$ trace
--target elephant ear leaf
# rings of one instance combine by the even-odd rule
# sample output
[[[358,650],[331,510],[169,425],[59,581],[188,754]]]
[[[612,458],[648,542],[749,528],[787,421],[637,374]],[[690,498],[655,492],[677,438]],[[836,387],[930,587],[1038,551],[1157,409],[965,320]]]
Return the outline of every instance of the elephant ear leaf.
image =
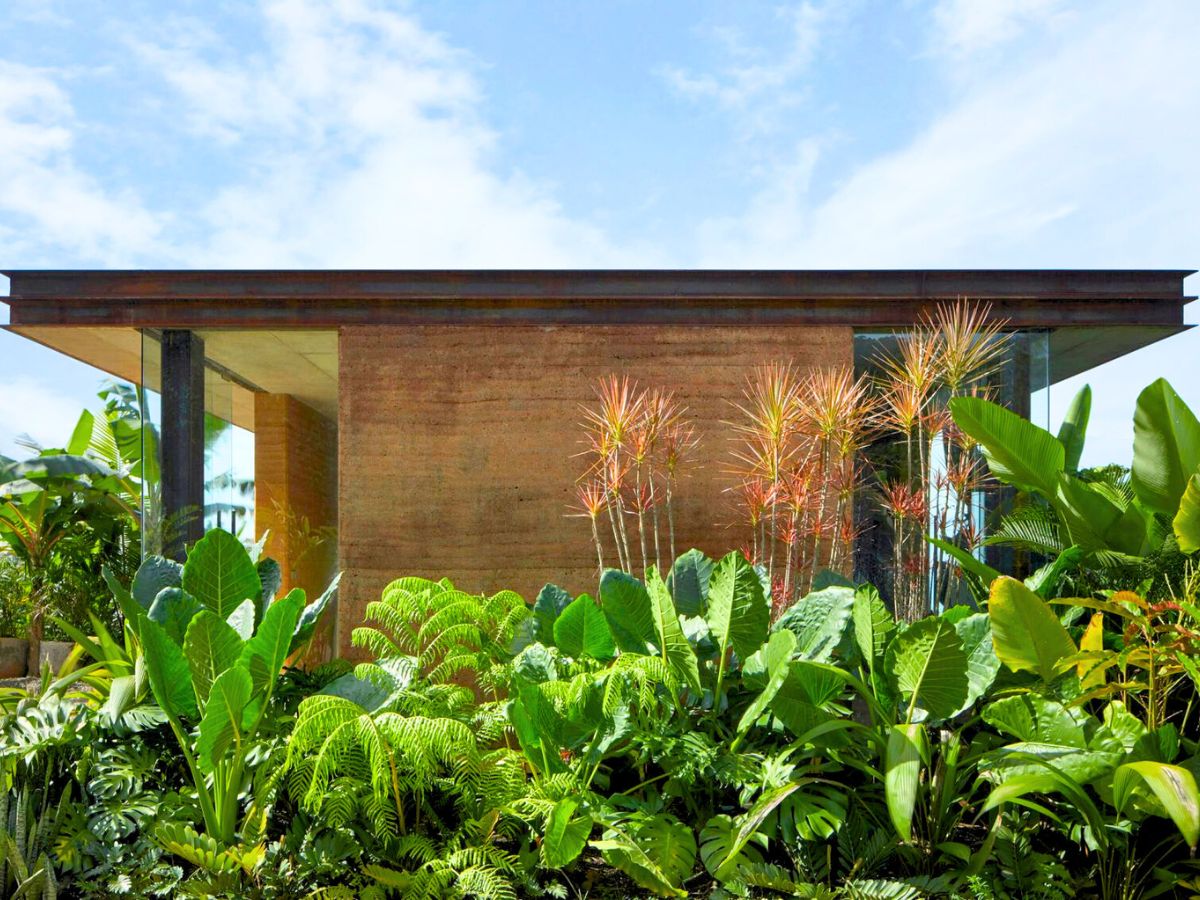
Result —
[[[616,649],[611,629],[602,612],[589,595],[583,594],[573,600],[562,612],[553,624],[554,642],[560,651],[575,658],[586,656],[602,661],[613,658]]]
[[[332,602],[336,599],[341,576],[340,571],[332,580],[320,597],[305,607],[297,623],[289,649],[289,655],[294,653],[309,642],[313,637],[322,617]]]
[[[149,610],[153,602],[164,588],[181,586],[181,568],[179,563],[153,554],[142,561],[134,577],[130,590],[133,599],[145,610]]]
[[[184,654],[190,668],[197,700],[202,710],[207,703],[212,685],[219,676],[238,661],[244,646],[242,639],[232,627],[210,610],[205,609],[198,613],[188,625],[183,645]]]
[[[608,569],[603,574],[600,584],[600,595],[603,613],[609,624],[619,650],[645,655],[648,651],[647,644],[655,639],[655,625],[649,596],[645,587],[640,581],[618,570]]]
[[[143,647],[144,664],[151,689],[160,706],[167,715],[177,720],[194,716],[198,710],[189,666],[180,645],[173,640],[161,625],[144,615],[140,621],[139,632]]]
[[[706,619],[720,654],[724,656],[731,646],[743,661],[756,651],[767,638],[770,621],[770,607],[759,575],[741,553],[735,551],[725,556],[716,566],[710,580]]]
[[[253,695],[258,696],[269,696],[289,651],[292,636],[303,607],[304,593],[299,589],[294,589],[269,607],[254,635],[245,643],[240,655],[239,664],[245,667],[252,679]]]
[[[1200,467],[1200,422],[1167,381],[1160,378],[1144,389],[1138,398],[1134,418],[1134,447],[1131,480],[1135,493],[1144,505],[1155,512],[1171,517],[1175,517],[1189,480]]]
[[[966,702],[969,692],[968,659],[954,625],[940,617],[919,620],[895,637],[888,647],[886,668],[894,674],[896,686],[909,705],[906,721],[912,722],[916,710],[923,709],[932,720],[952,717]]]
[[[1056,677],[1060,661],[1075,654],[1077,650],[1072,639],[1048,604],[1024,584],[1004,575],[993,582],[988,609],[992,631],[992,641],[997,657],[1012,671],[1032,671],[1048,683]]]
[[[1065,469],[1066,450],[1055,436],[1008,409],[981,398],[971,397],[958,397],[950,400],[950,410],[958,428],[978,442],[993,474],[1001,481],[1025,491],[1035,491],[1047,497],[1054,497],[1060,475]]]
[[[213,682],[209,699],[199,726],[199,735],[197,743],[197,758],[203,771],[212,772],[215,763],[232,746],[239,741],[243,711],[249,702],[251,694],[251,676],[244,668],[235,665],[224,672]]]
[[[544,864],[551,868],[563,868],[575,860],[582,851],[592,830],[593,821],[590,815],[578,811],[579,802],[576,798],[566,797],[556,803],[547,816],[542,845],[542,856]]]
[[[179,644],[183,643],[187,628],[192,618],[204,608],[196,599],[178,587],[167,587],[162,590],[151,605],[148,614],[149,619],[161,625],[172,640]]]
[[[689,641],[684,633],[667,587],[655,567],[651,566],[648,571],[646,585],[651,601],[651,609],[655,626],[655,642],[659,649],[659,654],[670,669],[697,695],[701,692],[698,661]]]
[[[1075,396],[1068,408],[1058,433],[1058,440],[1063,445],[1065,453],[1064,470],[1069,473],[1076,473],[1083,449],[1090,415],[1092,396],[1090,385],[1084,385]]]
[[[182,569],[182,588],[222,618],[227,618],[243,601],[252,600],[256,606],[261,598],[263,587],[259,574],[247,551],[238,538],[226,531],[213,528],[193,546]]]
[[[667,585],[677,610],[682,615],[691,617],[704,615],[709,585],[714,566],[714,562],[698,549],[691,549],[677,558],[668,576]]]

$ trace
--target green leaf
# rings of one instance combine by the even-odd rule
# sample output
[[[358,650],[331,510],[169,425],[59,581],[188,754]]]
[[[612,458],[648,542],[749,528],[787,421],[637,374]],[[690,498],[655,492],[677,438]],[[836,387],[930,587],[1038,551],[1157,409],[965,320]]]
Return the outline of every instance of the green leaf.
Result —
[[[1131,480],[1136,495],[1149,509],[1169,517],[1175,517],[1188,482],[1200,466],[1200,422],[1167,381],[1160,378],[1144,389],[1138,398],[1134,418],[1134,444]]]
[[[939,618],[933,617],[917,621],[898,635],[889,645],[886,656],[888,670],[894,674],[896,686],[909,703],[906,721],[911,722],[916,709],[924,709],[932,719],[945,719],[955,714],[964,704],[968,695],[968,661],[954,625]]]
[[[737,729],[739,733],[743,733],[749,729],[766,710],[789,676],[792,657],[796,647],[796,637],[791,631],[784,630],[772,634],[767,643],[746,661],[744,671],[750,672],[756,670],[764,672],[766,676],[766,684],[744,712]]]
[[[906,842],[912,842],[912,826],[922,760],[928,758],[928,739],[923,726],[919,724],[893,725],[889,732],[885,764],[885,795],[889,816],[899,836]]]
[[[327,608],[337,597],[341,576],[340,571],[332,580],[320,597],[305,607],[299,619],[289,647],[289,656],[297,651],[311,640],[320,621]]]
[[[869,586],[856,590],[851,613],[856,643],[869,671],[873,673],[882,662],[887,644],[895,630],[896,624],[888,608],[874,588]]]
[[[955,561],[963,571],[978,578],[985,588],[1002,573],[994,569],[975,557],[972,553],[945,540],[926,535],[925,539],[930,543]]]
[[[612,633],[602,612],[589,595],[583,593],[565,608],[554,623],[553,632],[555,644],[563,653],[576,658],[585,655],[600,661],[609,660],[615,655],[615,645]]]
[[[259,578],[261,591],[260,596],[264,606],[270,604],[274,599],[282,584],[282,571],[278,562],[270,557],[259,559],[256,566]]]
[[[150,607],[148,617],[163,627],[172,640],[178,644],[182,644],[189,622],[203,607],[199,602],[179,588],[169,586],[161,591]]]
[[[254,625],[256,616],[255,601],[251,600],[246,600],[236,607],[226,618],[227,623],[234,629],[243,640],[249,640],[254,632]]]
[[[837,650],[850,625],[856,594],[853,588],[842,586],[832,586],[811,593],[795,602],[774,625],[774,631],[786,629],[795,634],[797,639],[796,654],[803,658],[819,661],[829,661]]]
[[[593,821],[591,816],[585,813],[576,814],[580,803],[576,798],[567,797],[558,801],[547,816],[541,851],[543,864],[549,868],[564,868],[576,859],[582,851],[592,830]]]
[[[659,649],[659,654],[671,671],[697,695],[701,694],[698,660],[682,628],[670,594],[656,568],[652,565],[647,571],[647,588],[650,598],[655,628],[655,642]]]
[[[1026,491],[1036,491],[1050,498],[1055,493],[1059,475],[1064,471],[1066,452],[1063,445],[1053,435],[1012,411],[989,401],[974,397],[956,397],[950,401],[950,409],[957,427],[978,442],[993,474],[1001,481]]]
[[[967,658],[968,693],[962,712],[987,694],[1000,670],[1001,664],[995,653],[992,642],[991,625],[988,615],[981,613],[977,613],[953,623]]]
[[[196,699],[192,684],[190,670],[182,649],[160,624],[143,615],[139,628],[143,649],[144,664],[151,688],[156,700],[167,714],[177,719],[194,716],[197,711]]]
[[[278,600],[269,607],[253,637],[245,643],[239,658],[239,665],[244,666],[252,678],[252,692],[255,696],[269,695],[289,651],[292,636],[304,605],[304,592],[299,589],[293,589],[284,597]]]
[[[1181,552],[1190,554],[1200,550],[1200,473],[1189,478],[1172,525]]]
[[[1058,440],[1063,445],[1065,453],[1064,466],[1067,472],[1076,472],[1084,446],[1092,399],[1091,385],[1084,385],[1073,399],[1066,412],[1058,434]]]
[[[1039,675],[1044,681],[1049,682],[1057,676],[1059,661],[1077,652],[1074,642],[1048,604],[1022,583],[1008,577],[1000,577],[993,582],[988,609],[991,622],[993,647],[999,659],[1012,671],[1030,671]]]
[[[709,819],[702,830],[700,837],[700,855],[706,870],[716,879],[721,871],[720,879],[726,881],[737,879],[741,869],[762,864],[764,860],[759,848],[766,846],[767,838],[760,832],[754,833],[738,852],[733,849],[738,833],[735,822],[730,816],[722,814]]]
[[[731,646],[743,661],[757,650],[767,638],[770,619],[770,607],[758,574],[741,553],[734,551],[724,557],[715,567],[709,583],[708,606],[705,617],[722,658]]]
[[[248,552],[239,540],[228,532],[213,528],[193,546],[182,569],[182,588],[222,618],[226,619],[243,601],[252,600],[256,606],[262,595],[262,583]]]
[[[250,674],[239,664],[225,671],[213,682],[208,702],[200,722],[197,744],[197,757],[203,771],[210,772],[230,748],[240,744],[242,737],[241,727],[243,712],[249,702],[252,688]]]
[[[1117,809],[1123,812],[1128,803],[1137,782],[1143,782],[1148,786],[1179,830],[1191,849],[1195,849],[1200,838],[1200,797],[1195,779],[1191,772],[1178,766],[1152,761],[1138,761],[1125,764],[1117,768],[1113,778],[1114,803]]]
[[[608,569],[603,573],[600,583],[600,595],[602,610],[608,622],[618,648],[624,652],[647,654],[647,643],[654,641],[655,629],[649,596],[642,582],[618,570]]]
[[[790,781],[784,784],[764,791],[750,808],[736,820],[738,827],[725,858],[716,868],[714,875],[719,879],[727,877],[743,850],[757,833],[768,816],[795,792],[805,785],[805,781]]]
[[[231,666],[235,664],[243,650],[244,643],[235,630],[212,611],[204,609],[193,618],[187,628],[183,649],[191,671],[196,696],[201,710],[207,704],[213,682]]]
[[[179,563],[156,555],[147,556],[140,565],[132,583],[130,591],[133,598],[143,609],[148,610],[158,595],[164,588],[181,586],[181,567]]]
[[[1026,694],[998,700],[988,705],[982,713],[983,720],[1001,732],[1021,741],[1055,745],[1067,749],[1087,749],[1087,741],[1083,726],[1069,710],[1061,704],[1036,694]]]
[[[536,625],[535,634],[545,643],[550,643],[553,633],[554,624],[561,613],[572,601],[571,595],[560,587],[549,582],[540,590],[533,607],[534,621]]]
[[[667,580],[667,584],[677,610],[682,616],[704,616],[711,577],[715,564],[702,551],[693,548],[678,557],[672,567]]]
[[[659,896],[686,897],[688,893],[679,887],[694,869],[697,850],[695,835],[689,827],[673,817],[663,814],[658,814],[625,821],[610,822],[602,840],[592,842],[593,847],[602,850],[605,860],[628,875],[643,888]]]

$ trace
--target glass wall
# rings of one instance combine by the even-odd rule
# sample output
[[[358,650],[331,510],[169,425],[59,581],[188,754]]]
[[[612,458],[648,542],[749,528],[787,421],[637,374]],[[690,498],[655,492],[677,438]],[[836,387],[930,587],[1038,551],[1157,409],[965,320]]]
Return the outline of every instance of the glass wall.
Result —
[[[238,401],[247,390],[234,382],[219,367],[206,360],[205,370],[204,473],[203,507],[180,513],[184,521],[194,517],[202,517],[205,532],[213,527],[230,531],[248,545],[254,542],[254,435],[245,411],[252,408],[252,404]],[[142,383],[138,390],[138,401],[142,418],[142,452],[147,474],[142,480],[143,556],[161,553],[173,528],[177,528],[183,523],[166,519],[163,514],[161,492],[161,349],[158,332],[145,331],[142,340]]]
[[[952,385],[924,349],[907,336],[890,331],[856,333],[854,347],[856,373],[875,379],[885,399],[881,425],[864,457],[863,489],[855,502],[855,580],[874,584],[899,613],[918,613],[972,600],[959,573],[972,559],[1010,572],[1034,561],[1013,559],[1013,550],[987,541],[995,524],[1013,502],[1012,492],[992,481],[978,452],[963,448],[946,408],[950,397],[975,393],[1007,407],[1048,428],[1049,331],[1016,331],[996,336],[978,354],[984,364]],[[931,382],[921,388],[923,365]]]

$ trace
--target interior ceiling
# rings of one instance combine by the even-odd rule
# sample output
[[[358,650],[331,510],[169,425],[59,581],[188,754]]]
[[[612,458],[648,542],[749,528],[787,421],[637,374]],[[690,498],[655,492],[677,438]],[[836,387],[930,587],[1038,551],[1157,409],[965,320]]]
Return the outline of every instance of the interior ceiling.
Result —
[[[297,330],[279,331],[257,330],[212,330],[196,332],[204,339],[206,358],[218,368],[207,371],[206,410],[253,431],[253,391],[290,394],[336,423],[337,415],[337,371],[338,365],[337,332],[333,330]],[[142,366],[142,334],[134,328],[55,326],[9,326],[12,331],[132,383],[143,383],[157,391],[161,377],[156,356],[148,357],[144,373]],[[233,377],[232,382],[222,378],[222,372]]]

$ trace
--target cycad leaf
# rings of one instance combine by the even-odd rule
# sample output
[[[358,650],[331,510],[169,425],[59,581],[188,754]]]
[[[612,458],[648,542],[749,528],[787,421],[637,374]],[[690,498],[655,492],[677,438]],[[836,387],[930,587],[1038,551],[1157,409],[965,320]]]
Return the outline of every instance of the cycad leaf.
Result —
[[[553,630],[554,642],[563,653],[577,658],[584,655],[600,661],[611,659],[615,654],[615,645],[612,633],[605,616],[589,595],[583,594],[578,597],[563,610],[554,623]]]
[[[208,701],[212,684],[219,676],[237,661],[243,649],[243,641],[232,627],[210,610],[204,609],[195,615],[188,626],[183,645],[184,653],[191,671],[196,697],[202,709]]]
[[[655,629],[655,642],[659,648],[659,655],[680,680],[687,685],[698,695],[701,691],[697,657],[683,631],[670,594],[656,568],[652,566],[648,569],[646,586],[650,597]]]
[[[1065,448],[1053,435],[1006,408],[978,397],[958,397],[950,400],[950,409],[956,424],[962,431],[978,442],[993,474],[1001,481],[1026,491],[1035,491],[1049,497],[1054,495],[1059,475],[1063,472],[1065,463]]]
[[[968,696],[968,660],[954,626],[941,618],[933,617],[917,621],[894,638],[887,650],[887,669],[894,674],[896,686],[909,705],[907,721],[911,721],[914,710],[923,708],[931,719],[947,719],[962,707]]]
[[[262,582],[247,550],[234,535],[219,529],[212,529],[193,546],[183,566],[181,584],[186,591],[222,618],[226,618],[245,600],[252,600],[257,604],[262,594]]]
[[[616,643],[622,651],[643,654],[648,653],[647,644],[654,640],[655,629],[649,596],[644,585],[636,579],[618,570],[608,569],[603,574],[600,584],[600,596],[603,613],[609,624]]]
[[[727,555],[716,565],[710,580],[706,618],[720,654],[724,655],[730,647],[744,660],[757,650],[767,638],[770,616],[770,607],[759,575],[741,553],[734,551]]]
[[[1051,681],[1058,673],[1057,667],[1060,661],[1076,652],[1074,642],[1048,604],[1022,583],[1008,577],[1002,577],[993,581],[988,610],[991,621],[993,646],[999,659],[1013,671],[1031,671],[1037,674],[1045,681]]]
[[[1091,385],[1084,385],[1072,400],[1063,419],[1058,435],[1059,442],[1063,445],[1065,453],[1064,471],[1076,472],[1084,446],[1092,399]]]
[[[1175,515],[1188,481],[1200,467],[1200,422],[1167,381],[1160,378],[1144,389],[1138,398],[1134,419],[1134,442],[1132,472],[1132,484],[1139,499],[1151,510],[1171,517]]]
[[[208,702],[199,726],[199,735],[196,747],[198,760],[203,770],[209,773],[230,747],[240,742],[243,712],[250,700],[251,688],[251,676],[241,665],[235,665],[222,673],[212,684]]]

